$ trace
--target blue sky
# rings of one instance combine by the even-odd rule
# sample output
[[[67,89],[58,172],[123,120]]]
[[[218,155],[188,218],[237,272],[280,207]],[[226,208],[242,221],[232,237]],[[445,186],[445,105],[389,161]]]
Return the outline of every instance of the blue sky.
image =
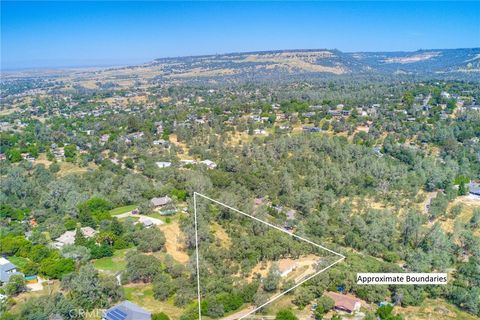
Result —
[[[158,57],[193,55],[262,50],[289,49],[335,48],[344,51],[390,51],[441,48],[480,47],[480,2],[395,2],[391,1],[383,2],[226,2],[92,2],[39,2],[1,1],[1,69],[73,66],[130,64],[148,61]]]

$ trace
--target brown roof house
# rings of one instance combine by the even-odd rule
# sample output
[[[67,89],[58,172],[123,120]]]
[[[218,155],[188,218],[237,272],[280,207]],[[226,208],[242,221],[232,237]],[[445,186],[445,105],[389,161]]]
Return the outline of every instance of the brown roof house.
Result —
[[[326,292],[325,295],[335,301],[335,309],[341,311],[343,311],[349,313],[353,313],[359,311],[361,307],[361,300],[352,295],[333,292]]]
[[[282,277],[285,277],[290,273],[296,269],[297,265],[295,261],[291,259],[280,259],[277,264],[278,268],[279,275]]]

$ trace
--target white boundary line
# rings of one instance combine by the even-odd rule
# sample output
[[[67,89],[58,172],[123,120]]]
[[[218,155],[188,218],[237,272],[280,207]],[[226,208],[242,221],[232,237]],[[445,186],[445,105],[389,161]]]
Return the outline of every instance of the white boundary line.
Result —
[[[284,229],[234,208],[209,197],[194,191],[194,198],[193,196],[194,206],[195,239],[196,264],[197,278],[197,288],[198,304],[199,320],[201,320],[201,303],[200,282],[199,257],[198,234],[197,208],[196,203],[196,197],[199,196],[225,207],[231,210],[241,214],[287,234],[291,236],[334,254],[340,257],[338,260],[301,281],[289,289],[273,297],[265,303],[239,318],[237,320],[243,319],[252,314],[296,288],[305,282],[309,280],[332,267],[336,264],[347,258],[343,255],[295,234]]]

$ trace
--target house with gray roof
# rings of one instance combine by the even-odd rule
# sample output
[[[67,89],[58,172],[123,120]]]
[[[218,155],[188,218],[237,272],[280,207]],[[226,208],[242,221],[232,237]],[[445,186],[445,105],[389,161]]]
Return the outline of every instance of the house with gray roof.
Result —
[[[150,201],[151,205],[155,208],[160,208],[165,206],[171,203],[172,201],[172,199],[170,197],[166,196],[162,197],[156,197],[151,199]]]
[[[127,300],[124,301],[109,309],[104,312],[102,320],[151,320],[151,314],[149,311],[145,310],[139,306]]]
[[[468,187],[470,195],[472,195],[476,197],[480,197],[480,183],[472,182],[471,181],[468,185]]]
[[[23,275],[22,273],[18,271],[16,266],[4,257],[0,257],[0,284],[2,284],[7,283],[12,275]]]

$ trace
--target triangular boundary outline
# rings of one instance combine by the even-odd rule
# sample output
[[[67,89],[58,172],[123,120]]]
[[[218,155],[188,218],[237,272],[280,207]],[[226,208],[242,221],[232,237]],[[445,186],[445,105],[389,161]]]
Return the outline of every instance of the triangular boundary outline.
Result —
[[[340,258],[326,267],[313,274],[296,284],[292,287],[274,296],[265,303],[237,319],[238,320],[244,319],[262,308],[278,299],[284,295],[298,287],[307,281],[320,274],[347,258],[341,254],[300,236],[251,215],[243,212],[228,205],[195,191],[193,196],[194,208],[195,240],[196,265],[197,285],[198,312],[199,320],[202,320],[201,305],[200,275],[199,260],[198,229],[197,214],[197,195],[243,215],[287,234],[291,236],[334,254]]]

